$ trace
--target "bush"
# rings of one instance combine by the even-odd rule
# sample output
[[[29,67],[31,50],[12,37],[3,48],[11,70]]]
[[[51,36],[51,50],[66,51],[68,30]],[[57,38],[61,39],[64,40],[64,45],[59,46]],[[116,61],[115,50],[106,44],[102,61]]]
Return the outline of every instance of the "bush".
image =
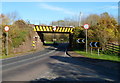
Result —
[[[23,31],[22,31],[18,33],[19,34],[15,36],[17,37],[13,38],[12,37],[13,47],[19,47],[19,45],[21,45],[23,41],[24,43],[27,35],[27,32]]]

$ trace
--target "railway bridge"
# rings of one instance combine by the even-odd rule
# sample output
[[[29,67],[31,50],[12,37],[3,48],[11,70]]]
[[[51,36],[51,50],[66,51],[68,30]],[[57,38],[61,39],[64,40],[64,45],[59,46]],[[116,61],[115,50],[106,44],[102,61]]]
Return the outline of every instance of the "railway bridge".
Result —
[[[44,39],[44,34],[42,33],[62,33],[69,34],[69,46],[72,47],[73,37],[74,31],[74,27],[67,27],[53,26],[48,26],[38,25],[34,25],[34,31],[36,31],[38,35],[39,35],[41,40],[43,43],[44,44],[45,44]]]

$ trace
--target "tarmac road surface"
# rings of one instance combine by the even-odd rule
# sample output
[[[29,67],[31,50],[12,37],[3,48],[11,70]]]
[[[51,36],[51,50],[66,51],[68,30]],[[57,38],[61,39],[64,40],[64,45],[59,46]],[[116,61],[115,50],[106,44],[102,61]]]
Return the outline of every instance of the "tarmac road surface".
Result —
[[[112,70],[108,68],[101,67],[96,65],[94,65],[88,62],[81,61],[75,58],[73,58],[67,55],[65,51],[68,44],[66,43],[62,44],[57,45],[59,46],[53,47],[55,46],[46,49],[43,51],[38,52],[34,53],[24,56],[17,57],[8,59],[2,60],[2,81],[27,81],[31,82],[48,81],[76,81],[89,82],[94,81],[95,83],[98,82],[103,83],[107,81],[110,82],[118,82],[118,78],[117,71]],[[114,73],[109,73],[112,72]]]

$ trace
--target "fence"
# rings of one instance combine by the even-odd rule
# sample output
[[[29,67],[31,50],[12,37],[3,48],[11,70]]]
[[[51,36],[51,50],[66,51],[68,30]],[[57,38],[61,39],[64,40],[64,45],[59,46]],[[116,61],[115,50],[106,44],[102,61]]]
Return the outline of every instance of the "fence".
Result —
[[[106,45],[106,49],[112,52],[116,53],[120,53],[120,45],[118,45],[113,43],[109,43]]]

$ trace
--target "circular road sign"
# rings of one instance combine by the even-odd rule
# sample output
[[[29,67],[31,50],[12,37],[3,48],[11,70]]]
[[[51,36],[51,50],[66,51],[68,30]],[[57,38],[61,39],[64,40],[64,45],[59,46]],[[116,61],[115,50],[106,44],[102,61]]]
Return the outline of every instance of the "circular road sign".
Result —
[[[7,26],[6,25],[4,29],[7,33],[9,31],[9,27]]]
[[[84,24],[84,29],[89,29],[89,24]]]
[[[56,26],[53,26],[53,31],[55,31],[56,30]]]

